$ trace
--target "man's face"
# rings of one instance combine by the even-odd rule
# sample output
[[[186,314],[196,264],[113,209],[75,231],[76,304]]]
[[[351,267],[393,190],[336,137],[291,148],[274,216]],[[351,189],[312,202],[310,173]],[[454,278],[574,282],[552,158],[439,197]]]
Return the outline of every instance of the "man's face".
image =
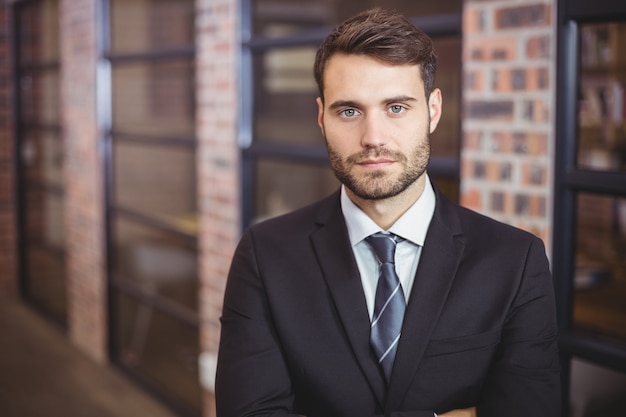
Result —
[[[418,65],[390,65],[366,56],[358,55],[336,54],[331,57],[327,64],[324,75],[324,103],[318,98],[318,123],[326,140],[331,167],[340,181],[353,193],[362,199],[379,200],[395,196],[403,192],[425,173],[430,154],[429,134],[434,131],[441,116],[441,92],[436,88],[426,101],[423,83]]]

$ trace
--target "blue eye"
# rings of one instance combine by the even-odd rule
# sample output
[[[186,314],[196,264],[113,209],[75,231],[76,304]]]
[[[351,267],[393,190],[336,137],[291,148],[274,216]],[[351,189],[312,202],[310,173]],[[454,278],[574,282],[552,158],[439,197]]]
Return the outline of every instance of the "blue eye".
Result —
[[[390,112],[396,114],[398,114],[404,111],[405,110],[404,106],[400,105],[394,105],[390,107]]]
[[[340,114],[345,117],[349,118],[354,117],[357,113],[355,109],[344,109],[346,110],[342,110]]]

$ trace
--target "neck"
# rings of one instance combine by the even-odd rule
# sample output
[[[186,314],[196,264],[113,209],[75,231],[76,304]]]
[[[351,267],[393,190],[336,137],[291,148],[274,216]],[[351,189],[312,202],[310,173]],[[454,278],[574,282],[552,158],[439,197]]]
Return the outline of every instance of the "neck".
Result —
[[[363,199],[354,194],[352,191],[346,188],[346,193],[352,201],[357,206],[380,227],[384,230],[388,230],[419,198],[422,194],[424,190],[427,176],[423,175],[410,186],[398,195],[384,199],[376,200]]]

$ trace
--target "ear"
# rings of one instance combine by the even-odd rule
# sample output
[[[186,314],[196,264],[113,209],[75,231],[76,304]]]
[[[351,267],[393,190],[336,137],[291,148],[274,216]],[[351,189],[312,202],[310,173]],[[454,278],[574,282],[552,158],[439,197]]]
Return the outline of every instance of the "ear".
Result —
[[[324,105],[322,99],[319,97],[317,97],[316,102],[318,106],[318,112],[317,123],[321,130],[323,135],[325,134],[324,129],[323,117],[324,115]]]
[[[434,132],[437,126],[442,114],[442,98],[441,89],[435,88],[431,93],[428,102],[429,113],[430,119],[430,133]]]

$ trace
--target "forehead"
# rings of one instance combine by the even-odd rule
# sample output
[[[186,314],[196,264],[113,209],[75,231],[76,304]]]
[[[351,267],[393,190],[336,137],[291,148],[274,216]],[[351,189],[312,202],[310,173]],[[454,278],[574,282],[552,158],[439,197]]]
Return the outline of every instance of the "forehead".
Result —
[[[406,94],[410,92],[416,94],[424,95],[424,86],[419,65],[415,64],[395,65],[365,55],[347,54],[338,53],[333,55],[328,61],[324,73],[324,97],[348,95],[391,95]]]

